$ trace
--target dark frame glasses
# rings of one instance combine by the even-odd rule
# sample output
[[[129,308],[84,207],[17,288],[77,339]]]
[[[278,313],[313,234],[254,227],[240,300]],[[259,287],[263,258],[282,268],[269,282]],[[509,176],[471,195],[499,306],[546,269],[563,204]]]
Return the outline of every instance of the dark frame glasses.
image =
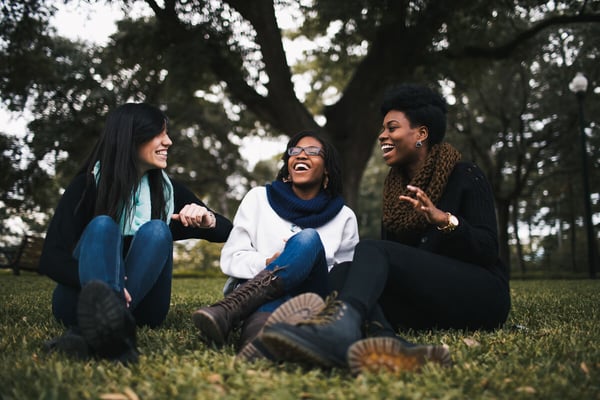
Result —
[[[315,146],[299,147],[301,146],[295,146],[287,149],[287,154],[290,156],[295,156],[299,155],[303,150],[307,156],[323,156],[324,158],[324,153],[321,147]]]

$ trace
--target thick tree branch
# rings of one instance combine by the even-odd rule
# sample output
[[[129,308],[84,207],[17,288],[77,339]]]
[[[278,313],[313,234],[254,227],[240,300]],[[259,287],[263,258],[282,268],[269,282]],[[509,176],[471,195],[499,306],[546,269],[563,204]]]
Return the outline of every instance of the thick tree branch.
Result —
[[[261,101],[267,109],[273,110],[267,120],[278,129],[286,133],[291,134],[303,129],[316,129],[318,126],[309,112],[297,98],[294,90],[291,72],[287,62],[282,40],[281,32],[277,24],[274,7],[272,0],[256,0],[251,2],[244,0],[227,0],[228,4],[233,7],[247,20],[252,24],[256,33],[256,42],[260,47],[263,61],[269,80],[266,84],[268,91],[268,96]],[[254,103],[246,103],[250,109],[254,109]],[[231,90],[237,95],[238,88],[232,87]],[[235,82],[236,86],[241,82]]]
[[[550,17],[540,21],[533,25],[528,29],[517,34],[513,39],[502,45],[485,47],[472,45],[467,46],[457,51],[448,51],[447,56],[451,58],[469,57],[476,58],[499,59],[507,58],[517,48],[525,44],[536,35],[543,30],[552,26],[560,25],[586,23],[596,23],[600,22],[600,14],[581,14],[577,15],[567,15]]]

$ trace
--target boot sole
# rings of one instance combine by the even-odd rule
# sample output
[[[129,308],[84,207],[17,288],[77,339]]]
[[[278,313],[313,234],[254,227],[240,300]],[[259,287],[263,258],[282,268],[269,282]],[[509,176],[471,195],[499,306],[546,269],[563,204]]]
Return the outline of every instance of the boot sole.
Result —
[[[219,346],[221,346],[225,343],[226,339],[217,322],[211,314],[206,312],[202,309],[194,312],[192,316],[193,323],[200,332],[201,337],[207,342],[211,342]]]
[[[336,358],[331,354],[324,354],[321,349],[315,346],[311,341],[308,341],[285,328],[291,325],[283,323],[275,325],[271,327],[265,327],[264,331],[261,338],[264,345],[274,356],[278,361],[291,361],[312,366],[317,365],[326,368],[341,367],[346,365],[345,360]]]
[[[125,334],[128,315],[128,311],[124,303],[120,301],[114,291],[103,282],[93,281],[83,287],[80,294],[77,308],[78,322],[81,333],[87,344],[101,356],[113,357],[123,353],[131,347],[135,347],[134,343],[130,343],[131,339]]]
[[[287,301],[277,308],[269,317],[266,321],[264,327],[269,327],[277,323],[284,322],[291,325],[295,325],[300,322],[311,318],[320,312],[324,308],[325,303],[321,297],[314,293],[304,293]],[[263,330],[261,330],[255,339],[242,348],[236,357],[236,361],[253,362],[257,360],[267,358],[272,360],[273,356],[264,345],[261,338]]]
[[[444,366],[450,366],[452,362],[447,346],[427,345],[417,345],[409,347],[404,346],[399,340],[389,337],[374,337],[355,342],[348,350],[348,364],[353,374],[357,375],[364,372],[375,373],[379,373],[385,371],[394,374],[398,374],[404,371],[419,371],[424,364],[428,362],[434,362]]]

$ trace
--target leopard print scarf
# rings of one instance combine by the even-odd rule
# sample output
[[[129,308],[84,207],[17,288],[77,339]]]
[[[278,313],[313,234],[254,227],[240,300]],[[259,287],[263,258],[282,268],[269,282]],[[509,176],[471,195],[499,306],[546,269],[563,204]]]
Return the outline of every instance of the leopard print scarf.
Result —
[[[461,157],[461,153],[448,143],[442,143],[432,146],[423,167],[408,183],[397,168],[392,167],[385,180],[383,190],[383,228],[393,233],[399,238],[409,235],[413,237],[417,234],[422,233],[428,225],[426,218],[416,212],[410,204],[399,200],[399,195],[415,196],[405,188],[409,185],[419,187],[427,194],[434,204],[438,202],[447,184],[448,178],[454,167]]]

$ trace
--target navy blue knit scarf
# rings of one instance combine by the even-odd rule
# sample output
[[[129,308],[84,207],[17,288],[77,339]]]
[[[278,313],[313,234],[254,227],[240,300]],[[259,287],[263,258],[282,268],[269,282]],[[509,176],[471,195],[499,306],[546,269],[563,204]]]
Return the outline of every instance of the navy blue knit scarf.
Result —
[[[273,181],[272,184],[267,184],[266,188],[269,204],[280,217],[297,225],[302,228],[317,228],[327,223],[337,215],[344,205],[344,199],[340,196],[332,197],[322,189],[315,198],[308,200],[299,199],[293,191],[291,183],[285,183],[281,181]]]

